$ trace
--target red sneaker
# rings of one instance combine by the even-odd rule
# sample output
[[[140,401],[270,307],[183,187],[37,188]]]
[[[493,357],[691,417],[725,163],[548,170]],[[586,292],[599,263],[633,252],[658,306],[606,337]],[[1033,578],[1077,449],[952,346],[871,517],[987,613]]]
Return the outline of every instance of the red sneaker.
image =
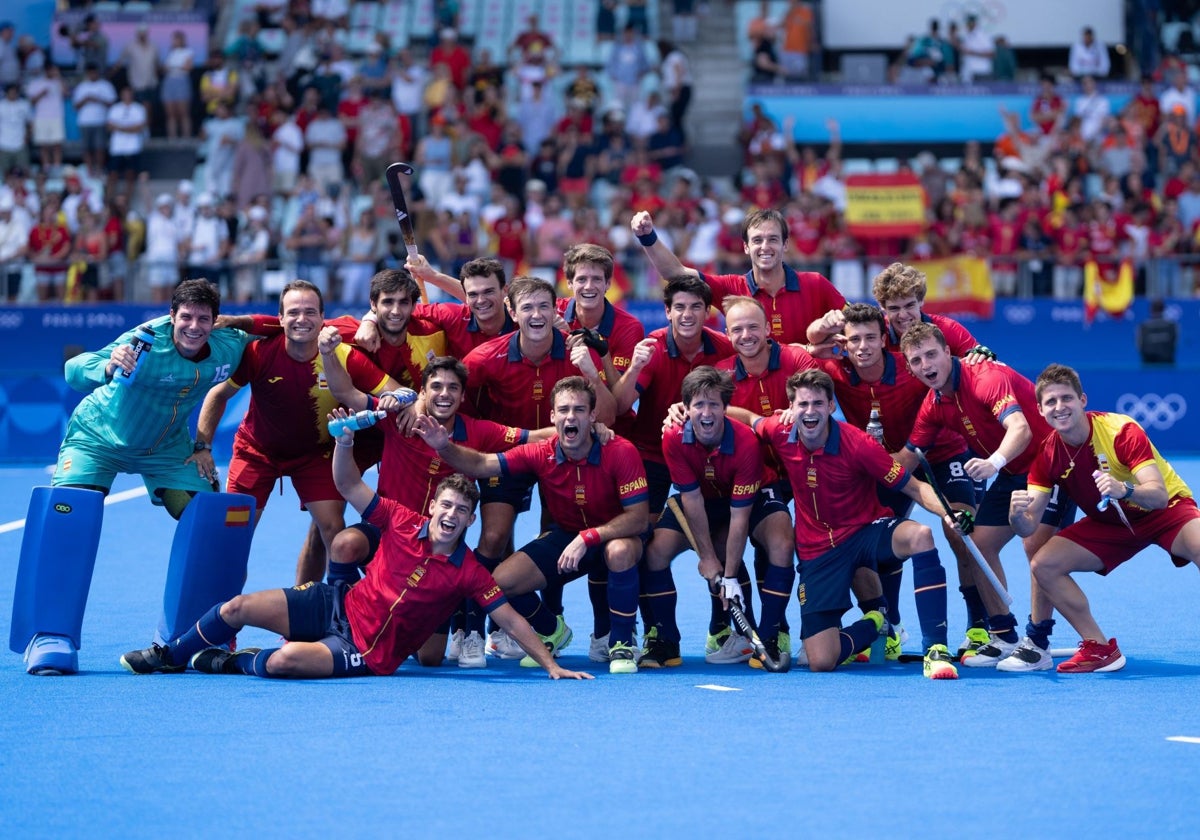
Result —
[[[1060,663],[1057,667],[1058,673],[1080,673],[1117,671],[1124,667],[1126,660],[1117,645],[1116,638],[1111,638],[1107,643],[1086,639],[1080,642],[1077,651],[1071,658]]]

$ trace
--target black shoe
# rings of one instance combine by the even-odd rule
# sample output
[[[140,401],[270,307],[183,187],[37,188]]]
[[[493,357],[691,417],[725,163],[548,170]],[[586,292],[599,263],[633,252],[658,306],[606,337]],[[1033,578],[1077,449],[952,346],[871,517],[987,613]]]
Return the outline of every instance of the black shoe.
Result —
[[[170,648],[163,645],[155,644],[148,648],[127,653],[120,658],[120,662],[124,668],[135,674],[172,673],[182,672],[186,666],[175,664],[172,658]]]
[[[679,643],[661,639],[653,631],[645,636],[641,653],[637,661],[639,667],[654,669],[680,666],[682,662]]]
[[[240,653],[252,656],[260,652],[260,648],[247,648],[234,652],[218,647],[211,647],[203,650],[194,655],[190,662],[190,667],[194,670],[204,673],[213,674],[239,674],[243,672],[236,666],[236,658]]]

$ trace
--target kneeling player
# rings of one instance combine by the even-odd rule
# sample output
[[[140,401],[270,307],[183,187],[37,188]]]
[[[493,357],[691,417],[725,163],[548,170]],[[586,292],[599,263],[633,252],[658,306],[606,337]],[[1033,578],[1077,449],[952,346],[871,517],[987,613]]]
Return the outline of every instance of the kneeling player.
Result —
[[[390,674],[430,636],[464,598],[475,598],[553,678],[591,678],[559,667],[529,624],[507,602],[499,586],[461,540],[473,519],[479,492],[472,481],[456,474],[441,482],[426,517],[378,496],[362,479],[353,458],[353,432],[347,431],[337,441],[333,466],[338,489],[363,517],[383,530],[378,556],[367,568],[366,576],[356,585],[315,583],[239,596],[213,607],[188,632],[166,644],[124,654],[121,664],[134,673],[181,671],[188,665],[208,673],[236,673],[272,677],[315,678]],[[214,647],[227,641],[244,626],[262,627],[292,640],[283,648],[230,652]],[[340,408],[331,416],[345,417]]]
[[[704,365],[687,374],[682,383],[682,398],[688,415],[684,425],[669,427],[661,444],[672,482],[681,492],[669,501],[646,550],[644,592],[651,600],[655,624],[644,637],[639,666],[655,668],[680,665],[680,633],[675,619],[676,591],[669,563],[694,540],[702,578],[721,587],[723,596],[749,605],[738,578],[748,537],[766,550],[770,562],[761,591],[763,605],[759,629],[769,654],[776,660],[790,655],[778,647],[779,624],[794,580],[791,523],[784,500],[769,487],[761,487],[764,473],[760,444],[750,428],[725,416],[734,390],[732,375]],[[710,637],[717,639],[705,660],[721,664],[750,660],[750,642],[729,629],[726,615],[718,627],[710,627]]]
[[[1129,416],[1086,410],[1087,399],[1076,371],[1058,363],[1046,368],[1035,383],[1039,410],[1054,431],[1044,440],[1029,470],[1027,489],[1012,491],[1009,520],[1015,532],[1025,537],[1036,528],[1056,486],[1067,492],[1087,515],[1048,540],[1032,557],[1032,571],[1043,593],[1081,636],[1078,652],[1056,667],[1059,673],[1107,672],[1122,669],[1126,661],[1114,638],[1107,638],[1093,617],[1086,595],[1070,575],[1086,571],[1105,575],[1151,544],[1168,550],[1175,565],[1200,564],[1200,515],[1190,489],[1151,443],[1144,430]],[[1052,664],[1047,656],[1037,669],[1049,669]]]

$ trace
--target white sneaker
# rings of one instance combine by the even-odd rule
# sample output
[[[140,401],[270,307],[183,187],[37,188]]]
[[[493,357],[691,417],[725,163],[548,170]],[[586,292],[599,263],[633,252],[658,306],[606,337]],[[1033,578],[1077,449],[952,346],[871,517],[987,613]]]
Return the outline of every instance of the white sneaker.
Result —
[[[501,659],[519,659],[527,655],[517,642],[510,637],[503,629],[498,628],[488,636],[487,653]]]
[[[446,656],[447,661],[456,661],[460,658],[460,654],[465,634],[464,630],[460,629],[454,631],[451,635]]]
[[[1010,655],[1017,647],[1019,643],[1009,643],[992,635],[991,641],[976,651],[975,655],[964,657],[960,663],[967,667],[980,668],[997,667],[998,663]]]
[[[609,634],[605,633],[602,637],[597,637],[593,634],[590,635],[589,649],[588,656],[589,660],[600,663],[607,663],[610,661],[609,646]]]
[[[1054,662],[1048,650],[1040,648],[1028,637],[1023,637],[1012,652],[1008,656],[997,663],[996,667],[998,671],[1011,672],[1026,672],[1050,670],[1054,667]]]
[[[747,637],[731,632],[724,640],[716,651],[706,653],[705,660],[711,664],[734,664],[747,662],[753,654],[753,647]]]
[[[484,640],[476,630],[468,634],[464,634],[457,659],[459,668],[487,668]]]
[[[72,674],[78,672],[78,654],[73,642],[65,636],[43,634],[37,634],[30,641],[24,653],[24,659],[29,675],[56,676]]]

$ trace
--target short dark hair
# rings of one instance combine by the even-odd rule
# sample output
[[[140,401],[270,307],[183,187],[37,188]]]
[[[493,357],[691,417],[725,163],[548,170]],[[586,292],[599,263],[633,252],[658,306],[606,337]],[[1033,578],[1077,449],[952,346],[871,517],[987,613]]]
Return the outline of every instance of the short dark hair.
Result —
[[[423,368],[421,383],[422,387],[437,373],[441,371],[450,371],[460,380],[460,384],[465,388],[468,380],[468,371],[463,362],[456,358],[449,356],[439,356],[434,358]]]
[[[192,304],[210,307],[214,319],[219,315],[220,303],[220,294],[218,289],[215,285],[204,279],[190,279],[184,281],[177,286],[172,296],[170,311],[173,315],[183,304]]]
[[[786,391],[789,401],[794,400],[796,394],[801,388],[822,391],[831,402],[834,398],[834,386],[832,378],[822,369],[807,369],[793,374],[788,379],[786,383]]]
[[[729,407],[734,391],[733,375],[727,371],[719,371],[712,366],[704,365],[694,369],[684,377],[681,387],[681,398],[685,407],[689,406],[697,394],[708,391],[717,394],[724,406]]]
[[[324,302],[322,293],[319,287],[309,281],[298,279],[290,282],[283,287],[279,296],[279,311],[282,316],[284,309],[284,298],[288,292],[295,291],[309,291],[314,293],[318,296],[319,312],[324,314]]]
[[[507,280],[503,264],[500,260],[492,258],[478,258],[465,263],[462,267],[459,275],[460,283],[464,282],[467,277],[476,276],[494,276],[498,279],[501,290],[505,287]]]
[[[416,281],[408,270],[404,268],[389,268],[377,272],[371,279],[369,294],[370,302],[375,303],[384,292],[392,292],[407,291],[411,300],[415,303],[420,300],[420,290]]]
[[[582,376],[570,376],[559,380],[553,387],[551,393],[551,406],[552,408],[559,393],[566,392],[586,393],[589,398],[589,408],[594,411],[596,404],[596,393],[595,388],[591,382]]]
[[[469,501],[473,513],[480,497],[480,492],[475,481],[460,473],[454,473],[444,479],[438,484],[434,495],[435,499],[444,492],[449,491],[458,493]]]
[[[1039,374],[1035,384],[1035,395],[1040,405],[1044,389],[1053,384],[1065,385],[1071,388],[1077,396],[1082,396],[1083,392],[1082,384],[1078,373],[1071,367],[1057,363],[1052,363]]]
[[[675,295],[682,293],[690,294],[700,298],[708,308],[712,304],[712,291],[708,284],[695,275],[689,274],[681,274],[667,279],[663,297],[665,306],[669,309]]]
[[[579,265],[585,263],[592,263],[602,266],[606,281],[612,279],[614,268],[614,260],[610,251],[604,247],[590,243],[581,243],[572,246],[565,251],[562,267],[564,277],[569,282],[573,279]]]
[[[552,303],[557,300],[556,290],[552,284],[542,279],[531,276],[518,276],[508,285],[507,297],[510,308],[515,311],[518,299],[527,295],[539,292],[545,292],[550,295]]]
[[[843,307],[843,315],[846,323],[859,324],[869,324],[873,323],[877,325],[881,336],[886,333],[886,323],[882,311],[877,307],[864,303],[850,303]]]
[[[906,356],[916,346],[929,339],[933,339],[943,348],[948,349],[948,344],[942,331],[932,324],[923,322],[914,325],[905,332],[900,342],[901,352]]]
[[[745,219],[742,226],[742,237],[744,243],[748,243],[749,230],[753,227],[758,227],[766,223],[774,223],[779,227],[782,239],[785,244],[789,238],[789,230],[786,218],[782,212],[773,208],[766,208],[753,211]]]

